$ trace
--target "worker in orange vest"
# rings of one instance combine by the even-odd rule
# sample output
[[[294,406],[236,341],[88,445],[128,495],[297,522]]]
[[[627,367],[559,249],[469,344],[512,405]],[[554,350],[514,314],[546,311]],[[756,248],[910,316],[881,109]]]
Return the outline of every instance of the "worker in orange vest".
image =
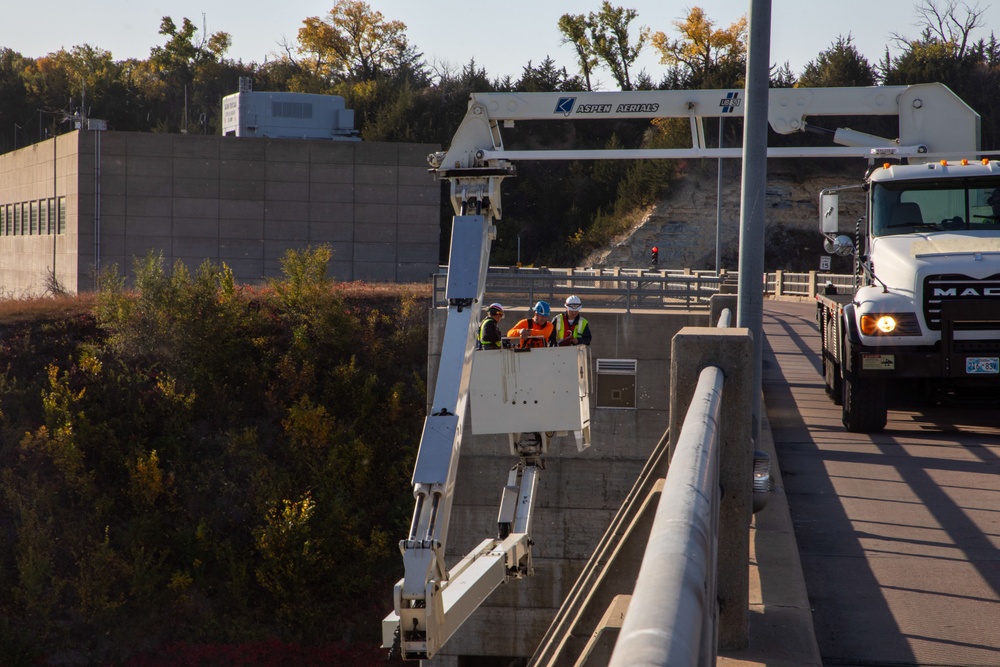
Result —
[[[553,331],[553,326],[550,320],[551,309],[548,303],[544,301],[537,301],[532,310],[532,317],[521,320],[509,330],[507,336],[511,338],[520,338],[520,343],[516,346],[521,348],[534,347],[546,347]]]

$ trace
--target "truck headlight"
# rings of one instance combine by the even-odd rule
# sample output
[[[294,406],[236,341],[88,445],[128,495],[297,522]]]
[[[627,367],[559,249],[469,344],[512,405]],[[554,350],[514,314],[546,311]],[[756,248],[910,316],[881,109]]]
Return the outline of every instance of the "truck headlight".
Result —
[[[876,313],[860,315],[860,327],[861,333],[867,336],[889,335],[894,336],[911,336],[920,335],[920,329],[915,313]]]

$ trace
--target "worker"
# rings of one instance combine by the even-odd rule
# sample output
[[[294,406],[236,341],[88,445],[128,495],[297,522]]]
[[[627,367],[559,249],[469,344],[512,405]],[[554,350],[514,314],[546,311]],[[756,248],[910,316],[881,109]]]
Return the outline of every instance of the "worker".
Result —
[[[490,350],[501,349],[502,345],[502,336],[499,326],[499,322],[504,316],[504,310],[502,305],[498,303],[491,303],[487,310],[487,315],[481,322],[477,338],[477,349]]]
[[[553,332],[550,340],[552,344],[557,346],[576,345],[590,345],[592,338],[588,320],[581,315],[582,303],[579,297],[572,295],[565,300],[565,311],[557,315],[553,320]]]
[[[551,336],[554,327],[549,320],[551,312],[550,305],[544,301],[538,301],[532,309],[532,316],[521,320],[509,330],[507,337],[521,339],[517,346],[522,348],[533,347],[546,347]]]

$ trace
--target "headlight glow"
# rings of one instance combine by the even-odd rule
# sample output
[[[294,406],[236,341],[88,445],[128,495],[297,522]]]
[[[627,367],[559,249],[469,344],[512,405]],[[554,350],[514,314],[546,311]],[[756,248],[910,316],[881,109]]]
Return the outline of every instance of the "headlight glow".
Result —
[[[896,321],[894,317],[887,315],[885,315],[878,318],[876,325],[877,329],[883,333],[887,334],[893,332],[896,327]]]
[[[859,319],[860,331],[864,336],[880,336],[884,335],[899,336],[909,336],[920,335],[920,329],[915,313],[873,313],[861,315]]]

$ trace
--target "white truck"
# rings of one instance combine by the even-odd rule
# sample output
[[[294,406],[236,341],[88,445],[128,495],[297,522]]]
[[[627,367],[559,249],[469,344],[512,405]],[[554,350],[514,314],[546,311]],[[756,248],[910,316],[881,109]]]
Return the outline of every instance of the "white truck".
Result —
[[[574,432],[578,448],[590,445],[588,362],[580,348],[540,348],[524,354],[510,350],[474,352],[475,333],[480,321],[490,249],[501,214],[501,180],[516,174],[512,160],[562,160],[741,158],[742,148],[708,147],[704,119],[742,118],[743,89],[615,92],[472,94],[467,113],[447,150],[427,157],[435,177],[449,181],[454,214],[446,292],[448,308],[439,364],[413,474],[414,513],[408,535],[400,541],[405,576],[394,586],[394,610],[383,620],[383,644],[407,659],[430,660],[494,589],[506,580],[531,575],[531,523],[543,457],[555,453],[550,447],[551,434]],[[949,147],[967,148],[971,121],[978,137],[978,116],[961,114],[969,109],[942,85],[855,88],[775,89],[769,92],[768,123],[777,134],[793,134],[815,129],[810,118],[826,116],[899,116],[900,139],[883,139],[844,128],[825,132],[837,146],[768,148],[768,157],[872,157],[873,152],[891,152],[893,158],[924,157]],[[469,414],[472,434],[508,434],[511,455],[517,459],[504,488],[494,534],[449,568],[445,556],[460,453]],[[500,130],[520,121],[559,121],[680,117],[690,122],[692,146],[672,149],[558,150],[505,150]],[[867,280],[882,287],[889,277],[870,270],[871,257],[864,258]],[[846,237],[830,234],[838,248],[849,253]],[[855,364],[839,364],[839,353],[830,362],[854,374]],[[965,221],[977,211],[962,210]],[[852,381],[845,384],[856,392],[859,385]],[[910,234],[916,239],[925,229]]]
[[[907,164],[900,164],[901,155],[888,149],[873,157],[862,184],[865,208],[851,234],[844,234],[838,223],[840,187],[820,193],[820,224],[829,253],[854,256],[855,285],[849,294],[836,294],[834,289],[817,296],[817,315],[822,343],[822,364],[827,392],[842,409],[842,423],[851,432],[877,432],[884,429],[891,400],[913,400],[916,388],[932,401],[995,394],[1000,387],[1000,161],[983,157],[979,150],[979,116],[942,88],[921,90],[908,106],[919,114],[933,104],[950,109],[940,121],[953,136],[935,150],[906,156]],[[938,124],[918,123],[910,128],[920,140],[933,141]]]

